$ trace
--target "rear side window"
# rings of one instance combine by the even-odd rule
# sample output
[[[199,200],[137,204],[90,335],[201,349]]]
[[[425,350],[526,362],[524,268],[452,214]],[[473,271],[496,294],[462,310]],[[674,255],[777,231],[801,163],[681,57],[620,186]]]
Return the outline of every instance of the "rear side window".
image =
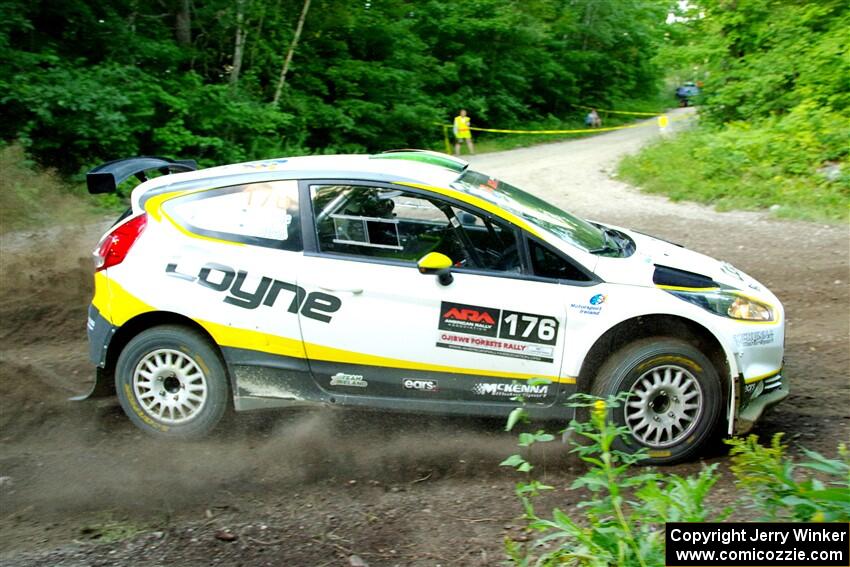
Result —
[[[297,181],[288,180],[226,187],[192,194],[167,201],[164,205],[165,212],[177,223],[189,232],[204,236],[241,243],[293,251],[302,251]]]

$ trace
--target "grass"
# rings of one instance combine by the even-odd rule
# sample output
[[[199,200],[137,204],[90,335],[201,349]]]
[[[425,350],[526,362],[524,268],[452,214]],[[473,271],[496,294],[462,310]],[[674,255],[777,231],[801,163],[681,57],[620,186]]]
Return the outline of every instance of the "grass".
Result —
[[[104,513],[99,520],[85,525],[80,528],[80,534],[90,540],[95,540],[101,543],[113,543],[123,541],[131,538],[150,529],[150,525],[141,524],[125,519],[116,519],[109,513]]]
[[[850,128],[840,125],[847,122],[833,118],[825,119],[822,128],[811,118],[801,125],[791,116],[760,124],[734,123],[719,129],[700,127],[646,147],[638,155],[626,157],[619,165],[620,177],[650,193],[664,194],[674,201],[687,200],[712,205],[718,210],[769,210],[774,216],[815,221],[847,221],[850,207],[850,168],[847,151],[850,146]]]
[[[86,193],[83,185],[71,183],[62,179],[54,171],[41,169],[28,159],[20,145],[8,145],[0,149],[0,233],[26,229],[32,229],[54,224],[77,223],[98,213],[114,212],[115,208],[114,203],[104,204],[102,200],[97,200]]]

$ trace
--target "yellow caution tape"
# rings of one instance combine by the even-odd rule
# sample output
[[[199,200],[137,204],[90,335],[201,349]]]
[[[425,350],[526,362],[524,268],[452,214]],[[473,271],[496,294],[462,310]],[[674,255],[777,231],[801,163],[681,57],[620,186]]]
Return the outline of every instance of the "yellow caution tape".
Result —
[[[670,121],[675,121],[690,118],[690,115],[678,116],[670,118],[662,113],[653,113],[618,111],[609,111],[607,110],[603,112],[611,112],[621,114],[644,115],[649,116],[658,117],[657,122],[645,121],[613,127],[560,130],[530,130],[496,129],[473,127],[469,127],[470,130],[484,132],[509,134],[538,135],[579,134],[588,134],[648,126],[656,125],[661,128],[667,127]],[[443,130],[446,153],[451,153],[451,143],[449,135],[449,130],[454,126],[451,124],[446,124],[435,122],[434,125],[441,126]],[[591,108],[577,105],[580,108]]]
[[[611,131],[652,125],[652,122],[642,122],[638,123],[614,127],[598,128],[592,128],[565,130],[519,130],[493,129],[473,127],[468,128],[471,130],[495,133],[522,134],[586,134],[598,132]]]
[[[625,111],[612,110],[606,109],[597,109],[596,108],[597,112],[602,112],[614,114],[632,115],[641,116],[657,116],[661,113],[653,112]],[[591,107],[580,105],[572,105],[578,108],[589,110],[593,110],[593,108]]]

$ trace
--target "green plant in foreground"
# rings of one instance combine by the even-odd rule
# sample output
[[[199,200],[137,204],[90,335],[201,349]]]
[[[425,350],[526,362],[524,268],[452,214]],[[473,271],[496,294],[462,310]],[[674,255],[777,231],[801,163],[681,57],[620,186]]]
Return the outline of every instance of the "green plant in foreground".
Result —
[[[629,475],[631,467],[645,457],[645,452],[630,454],[613,449],[614,440],[627,432],[607,419],[608,410],[623,402],[622,396],[603,400],[580,394],[574,397],[574,407],[590,408],[589,422],[572,421],[567,429],[582,440],[571,450],[590,466],[587,472],[573,482],[569,489],[590,491],[590,498],[577,505],[582,511],[580,523],[558,508],[553,510],[551,519],[541,517],[536,513],[532,500],[540,491],[552,489],[534,479],[517,483],[516,494],[522,503],[529,529],[547,534],[533,542],[528,549],[511,540],[506,541],[506,551],[512,562],[518,565],[559,565],[566,564],[595,566],[612,565],[645,567],[664,563],[664,521],[710,521],[719,517],[709,518],[702,502],[718,478],[715,472],[716,465],[706,467],[696,476],[663,475],[649,470]],[[517,453],[501,463],[526,474],[533,470],[533,465]],[[533,434],[521,433],[520,446],[529,447],[534,443],[551,441],[554,437],[539,431]],[[520,407],[509,417],[509,429],[525,418],[525,411]]]
[[[588,464],[588,470],[571,484],[569,489],[589,492],[569,515],[556,507],[549,518],[540,517],[532,501],[542,492],[554,488],[532,478],[533,465],[527,458],[534,444],[553,441],[554,436],[541,430],[531,433],[519,433],[519,443],[526,455],[514,454],[501,463],[526,475],[527,479],[516,484],[515,492],[523,507],[528,529],[543,534],[526,545],[507,539],[505,543],[506,554],[513,564],[523,566],[575,565],[580,566],[651,566],[664,564],[664,523],[722,521],[732,513],[727,509],[715,513],[705,508],[705,501],[719,477],[715,464],[703,468],[698,474],[685,477],[632,467],[645,457],[645,453],[627,454],[613,448],[614,441],[628,430],[611,422],[608,410],[624,402],[623,395],[604,400],[576,393],[571,406],[589,410],[588,422],[572,421],[567,428],[574,439],[572,451]],[[779,433],[768,448],[760,445],[755,436],[730,440],[731,469],[736,478],[736,487],[745,493],[751,507],[764,520],[819,521],[850,521],[850,451],[843,445],[839,446],[837,459],[829,459],[819,453],[801,449],[807,460],[796,463],[787,457]],[[509,431],[528,417],[521,406],[511,413],[506,427]]]
[[[787,447],[782,444],[782,434],[777,432],[768,448],[759,444],[755,435],[751,435],[745,439],[730,439],[732,463],[731,469],[736,477],[736,484],[747,494],[751,507],[759,511],[763,520],[824,521],[850,521],[850,452],[845,445],[839,445],[839,459],[829,459],[817,452],[801,449],[809,460],[799,463],[792,462],[785,455]],[[797,479],[801,469],[818,472],[824,480],[813,478]]]

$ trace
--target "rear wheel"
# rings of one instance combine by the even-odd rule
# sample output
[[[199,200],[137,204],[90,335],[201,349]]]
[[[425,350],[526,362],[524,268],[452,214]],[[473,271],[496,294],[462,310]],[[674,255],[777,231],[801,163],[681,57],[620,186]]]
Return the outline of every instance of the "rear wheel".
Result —
[[[146,330],[131,340],[122,351],[116,366],[116,391],[122,407],[133,423],[145,431],[156,436],[174,438],[194,438],[204,436],[214,429],[226,412],[230,395],[225,367],[218,354],[203,336],[187,328],[176,326],[161,326]]]
[[[723,396],[720,379],[711,362],[697,349],[685,341],[666,337],[655,337],[634,342],[612,355],[601,368],[592,387],[593,394],[602,398],[628,391],[628,399],[612,411],[615,423],[628,427],[629,437],[618,442],[620,449],[633,452],[645,447],[651,456],[647,464],[670,464],[691,458],[703,450],[713,437],[722,420]]]

